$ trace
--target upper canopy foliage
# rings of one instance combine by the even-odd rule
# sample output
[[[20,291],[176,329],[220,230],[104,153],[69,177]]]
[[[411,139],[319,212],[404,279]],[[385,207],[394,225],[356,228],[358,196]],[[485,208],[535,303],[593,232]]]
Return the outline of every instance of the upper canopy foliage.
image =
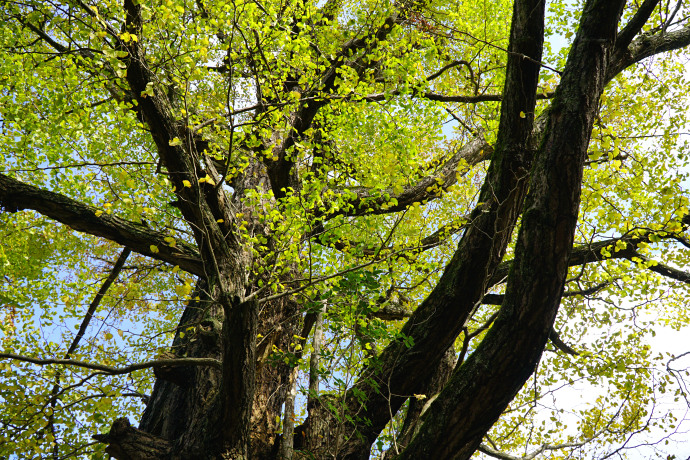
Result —
[[[226,383],[230,374],[226,334],[212,355],[170,353],[170,345],[190,342],[248,304],[258,318],[250,328],[224,323],[223,331],[246,331],[247,361],[285,376],[297,369],[296,425],[313,416],[309,381],[320,381],[321,402],[342,417],[335,425],[354,426],[373,446],[371,455],[401,453],[412,437],[408,424],[422,426],[413,408],[436,398],[439,388],[425,392],[425,376],[399,370],[411,383],[393,392],[401,362],[439,362],[450,344],[459,366],[480,345],[495,322],[497,332],[513,309],[520,319],[522,292],[552,298],[543,282],[521,289],[541,267],[529,259],[532,229],[566,235],[567,211],[546,224],[521,209],[538,209],[542,200],[561,203],[571,191],[577,216],[572,252],[558,266],[544,236],[544,274],[561,269],[566,289],[546,349],[532,375],[486,436],[477,454],[503,458],[602,458],[647,443],[662,457],[675,452],[684,432],[687,375],[684,343],[675,350],[655,350],[654,333],[688,328],[689,239],[687,46],[690,42],[690,9],[675,1],[624,2],[616,40],[602,41],[604,73],[592,84],[584,67],[579,87],[565,66],[582,18],[603,2],[549,2],[546,7],[543,54],[530,21],[510,31],[512,12],[538,1],[492,2],[305,1],[37,1],[2,2],[0,81],[0,338],[4,360],[0,362],[0,457],[104,458],[104,445],[90,440],[122,415],[137,421],[153,389],[153,359],[205,358],[195,364],[221,369]],[[591,90],[593,129],[586,133],[582,180],[568,191],[545,185],[557,160],[546,160],[557,123],[571,115],[568,98]],[[421,332],[427,319],[404,322],[421,305],[432,312],[467,308],[465,317],[451,312],[445,332]],[[281,381],[276,413],[265,410],[271,432],[260,434],[277,446],[290,421],[280,421],[288,381]],[[184,308],[200,302],[205,318],[177,328]],[[471,232],[494,236],[505,238],[480,252]],[[312,327],[319,311],[323,316],[323,337],[312,340]],[[274,313],[279,301],[298,305],[290,317]],[[391,371],[391,397],[378,378]],[[69,365],[44,366],[40,359],[66,359]],[[498,215],[484,230],[481,218]],[[499,369],[498,357],[481,365]],[[462,269],[477,256],[488,260]],[[377,413],[375,394],[386,404]],[[427,425],[442,411],[430,410]],[[577,177],[578,165],[562,175]],[[310,366],[313,347],[322,349]],[[535,366],[525,361],[526,379]],[[582,403],[572,395],[587,391]],[[414,355],[416,345],[430,354]],[[513,354],[508,345],[497,356]]]

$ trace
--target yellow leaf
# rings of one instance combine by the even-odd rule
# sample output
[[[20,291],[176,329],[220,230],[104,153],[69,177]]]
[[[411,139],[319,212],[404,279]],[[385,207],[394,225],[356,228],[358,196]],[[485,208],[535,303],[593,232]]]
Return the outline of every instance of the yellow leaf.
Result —
[[[151,252],[155,254],[160,252],[157,246],[155,245],[150,245],[149,249],[150,249]]]
[[[205,176],[207,177],[200,178],[198,182],[201,183],[208,183],[209,185],[214,186],[215,184],[215,183],[211,177],[207,175]]]
[[[99,210],[95,212],[95,216],[98,217],[100,217],[103,213],[103,211],[101,210]]]
[[[182,141],[177,137],[176,137],[171,140],[169,140],[169,145],[172,146],[178,146],[182,144]]]
[[[520,118],[526,118],[526,116],[525,112],[521,111],[519,114]]]
[[[215,222],[219,223],[223,223],[224,221],[224,219],[219,219]]]
[[[186,187],[191,188],[191,184],[190,181],[187,180],[183,180],[182,182],[185,188]]]

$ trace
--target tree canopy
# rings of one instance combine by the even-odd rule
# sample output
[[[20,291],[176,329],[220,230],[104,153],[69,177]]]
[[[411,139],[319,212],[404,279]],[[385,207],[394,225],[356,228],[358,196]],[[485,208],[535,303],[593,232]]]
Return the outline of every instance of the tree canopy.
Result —
[[[682,440],[688,401],[688,343],[673,350],[654,349],[654,334],[689,327],[690,244],[687,47],[690,43],[690,8],[680,0],[349,1],[27,0],[1,2],[0,53],[0,458],[238,459],[607,458],[646,446],[645,454],[671,459]]]

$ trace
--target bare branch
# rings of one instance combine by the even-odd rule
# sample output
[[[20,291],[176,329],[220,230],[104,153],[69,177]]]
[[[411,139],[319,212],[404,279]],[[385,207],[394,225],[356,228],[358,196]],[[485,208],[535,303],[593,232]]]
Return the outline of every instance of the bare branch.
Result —
[[[573,448],[582,447],[586,442],[580,442],[578,443],[567,443],[556,445],[551,445],[545,444],[531,453],[521,457],[514,456],[497,450],[482,443],[477,450],[485,454],[500,460],[532,460],[546,451],[551,451],[560,450],[568,448]]]
[[[65,358],[68,358],[77,348],[81,339],[85,333],[93,314],[108,290],[119,274],[123,267],[125,262],[131,251],[129,248],[125,247],[115,263],[110,273],[89,306],[77,333],[72,342],[68,350],[65,354]]]
[[[13,172],[30,172],[60,169],[80,168],[92,166],[97,167],[104,167],[127,166],[132,165],[136,166],[155,165],[155,162],[145,161],[119,161],[115,162],[109,162],[105,163],[93,162],[84,162],[50,166],[44,166],[32,168],[16,169],[7,170]]]
[[[116,261],[109,275],[90,304],[80,326],[78,331],[63,358],[68,359],[78,346],[81,339],[85,333],[88,326],[98,306],[106,293],[121,271],[131,251],[129,248],[125,247]],[[53,410],[49,413],[46,427],[55,435],[54,415],[60,391],[60,383],[62,376],[62,372],[58,371],[55,375],[54,382],[51,392],[49,403]]]
[[[211,358],[183,358],[152,360],[121,367],[115,367],[94,363],[89,363],[77,360],[52,358],[43,359],[7,353],[0,353],[0,359],[8,359],[40,365],[50,365],[55,364],[79,367],[98,371],[108,375],[117,375],[128,374],[138,370],[165,366],[169,367],[178,366],[211,366],[220,369],[222,364],[219,360]]]
[[[462,175],[461,165],[473,166],[489,158],[493,152],[493,147],[480,135],[457,150],[435,174],[424,177],[415,184],[407,187],[401,192],[396,194],[394,190],[373,190],[367,187],[356,187],[340,190],[341,198],[345,198],[345,203],[336,211],[330,214],[329,217],[340,215],[352,216],[393,213],[403,210],[414,203],[437,198],[442,190],[446,190],[457,182],[458,175]]]
[[[464,60],[456,60],[444,66],[433,74],[427,77],[427,82],[435,79],[442,75],[445,72],[450,69],[459,65],[464,65],[467,69],[470,74],[470,78],[474,83],[474,73],[469,62]]]
[[[497,94],[462,95],[447,95],[430,92],[413,92],[411,97],[417,97],[438,102],[450,102],[471,104],[485,102],[499,102],[503,101],[503,94]],[[362,97],[362,101],[373,102],[383,101],[397,95],[401,94],[398,90],[385,93],[380,93],[372,94]],[[538,100],[550,99],[554,97],[555,92],[548,92],[546,93],[537,93],[536,98]]]

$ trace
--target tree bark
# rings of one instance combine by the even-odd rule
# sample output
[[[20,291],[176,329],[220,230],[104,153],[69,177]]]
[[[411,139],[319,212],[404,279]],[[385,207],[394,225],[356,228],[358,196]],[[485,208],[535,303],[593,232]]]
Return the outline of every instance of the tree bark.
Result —
[[[542,353],[554,321],[563,290],[578,214],[583,167],[598,102],[604,86],[608,61],[615,42],[616,27],[625,1],[591,0],[586,4],[576,39],[571,51],[549,115],[546,140],[536,159],[518,240],[515,259],[509,275],[506,295],[496,322],[478,348],[454,374],[447,386],[423,418],[422,429],[402,455],[400,459],[433,458],[468,459],[476,450],[485,434],[502,413],[533,371]]]
[[[479,198],[480,204],[473,214],[455,253],[436,287],[405,324],[400,334],[409,340],[396,340],[385,349],[373,365],[366,369],[346,398],[344,411],[357,422],[344,427],[345,441],[337,454],[338,458],[367,459],[371,445],[389,421],[391,413],[396,413],[407,397],[418,392],[423,379],[437,368],[444,353],[453,343],[467,319],[481,300],[488,286],[488,281],[501,260],[508,244],[524,198],[533,153],[530,148],[543,39],[543,1],[515,1],[511,34],[511,42],[498,137],[487,176]]]

